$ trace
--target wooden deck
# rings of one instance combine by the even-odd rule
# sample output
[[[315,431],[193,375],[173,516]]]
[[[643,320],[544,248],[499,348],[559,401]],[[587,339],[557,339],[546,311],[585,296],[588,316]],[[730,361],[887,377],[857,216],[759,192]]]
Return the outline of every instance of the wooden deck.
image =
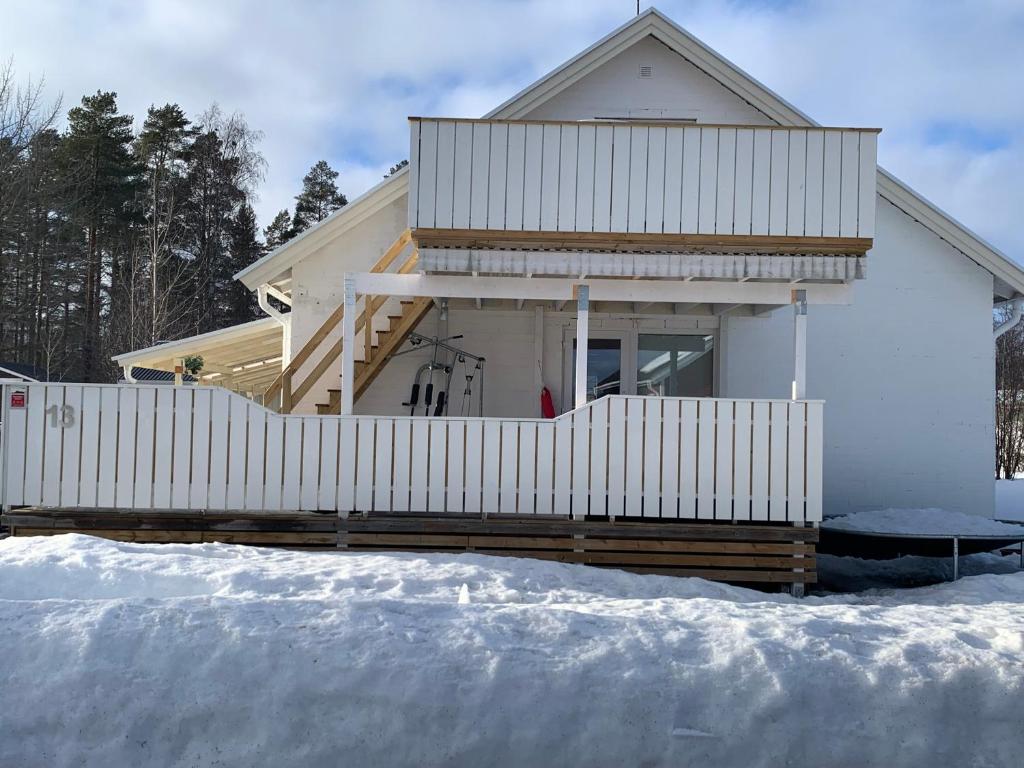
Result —
[[[281,515],[104,512],[22,509],[3,515],[0,521],[15,537],[80,533],[121,541],[156,543],[189,543],[216,542],[296,548],[342,548],[350,551],[469,552],[499,556],[513,556],[622,569],[639,573],[685,576],[752,585],[812,583],[816,581],[815,550],[818,534],[817,528],[773,525],[693,524],[628,521],[583,521],[558,518],[501,518],[373,515],[344,518],[316,513]]]

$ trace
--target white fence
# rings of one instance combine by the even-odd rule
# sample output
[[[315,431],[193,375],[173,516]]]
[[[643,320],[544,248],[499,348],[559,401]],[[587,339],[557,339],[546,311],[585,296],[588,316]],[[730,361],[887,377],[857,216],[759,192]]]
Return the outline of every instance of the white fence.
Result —
[[[150,510],[204,510],[480,513],[637,516],[692,520],[817,521],[821,519],[822,469],[822,402],[610,396],[552,420],[521,419],[279,415],[225,389],[197,387],[29,384],[24,407],[11,407],[10,392],[5,393],[5,506]]]
[[[424,228],[520,231],[869,238],[874,237],[876,179],[877,131],[866,129],[800,128],[628,123],[411,119],[409,227]]]

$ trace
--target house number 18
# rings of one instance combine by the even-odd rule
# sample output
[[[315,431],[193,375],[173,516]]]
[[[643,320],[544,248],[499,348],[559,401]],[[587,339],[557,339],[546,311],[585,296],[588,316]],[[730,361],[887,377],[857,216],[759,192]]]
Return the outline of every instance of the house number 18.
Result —
[[[75,410],[73,406],[69,405],[60,405],[54,404],[46,408],[46,412],[51,418],[51,427],[69,428],[74,426],[75,422]]]

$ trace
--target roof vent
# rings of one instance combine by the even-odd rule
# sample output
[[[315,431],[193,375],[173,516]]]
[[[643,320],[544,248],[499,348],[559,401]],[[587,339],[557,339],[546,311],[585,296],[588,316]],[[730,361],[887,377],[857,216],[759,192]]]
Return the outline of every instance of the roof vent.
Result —
[[[653,77],[653,65],[639,65],[639,77],[644,79]]]

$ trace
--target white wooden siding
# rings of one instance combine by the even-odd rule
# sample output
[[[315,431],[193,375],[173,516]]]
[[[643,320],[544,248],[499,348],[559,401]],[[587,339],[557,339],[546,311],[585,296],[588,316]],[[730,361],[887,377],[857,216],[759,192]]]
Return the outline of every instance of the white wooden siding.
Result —
[[[692,125],[473,121],[417,118],[411,121],[409,221],[410,227],[524,231],[553,231],[873,238],[874,234],[877,134],[871,130]]]
[[[28,408],[6,410],[5,504],[66,508],[91,508],[283,511],[303,509],[354,512],[506,513],[519,515],[634,516],[675,519],[754,520],[800,523],[821,520],[823,403],[819,402],[610,396],[551,420],[523,419],[279,415],[227,390],[196,387],[28,384]]]

